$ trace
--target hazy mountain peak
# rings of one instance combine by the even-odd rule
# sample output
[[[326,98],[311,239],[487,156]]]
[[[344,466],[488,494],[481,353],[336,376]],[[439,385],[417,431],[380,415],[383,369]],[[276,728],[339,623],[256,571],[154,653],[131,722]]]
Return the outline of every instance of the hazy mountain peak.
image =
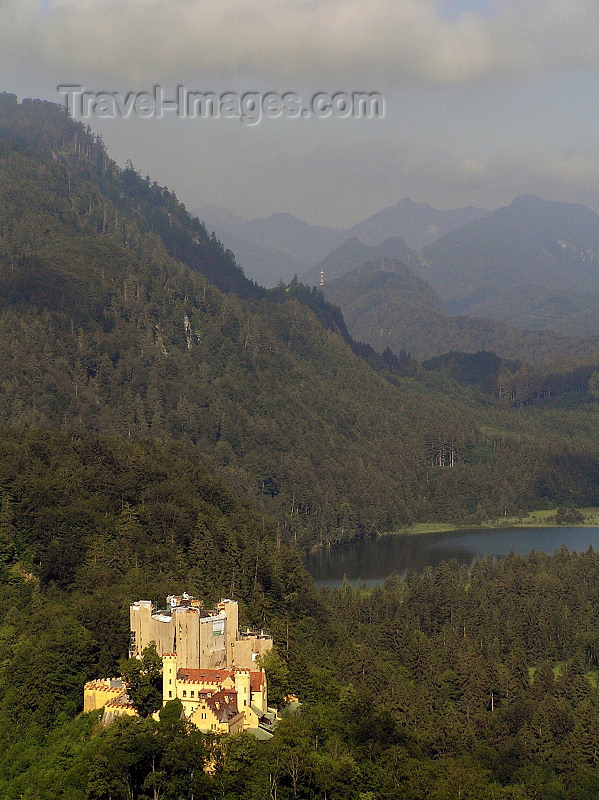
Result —
[[[270,214],[265,217],[258,217],[250,221],[246,224],[261,228],[267,226],[274,229],[277,226],[286,230],[297,231],[323,231],[337,233],[342,233],[343,228],[330,228],[325,225],[314,225],[286,211],[280,211],[274,214]]]
[[[539,211],[558,204],[553,201],[546,200],[538,196],[531,193],[525,193],[514,198],[507,206],[508,209],[516,210]]]
[[[266,221],[276,222],[290,224],[308,225],[309,224],[300,218],[297,217],[288,212],[275,212],[275,213],[260,217],[253,218],[250,222],[256,223]]]
[[[517,197],[508,205],[445,236],[425,249],[423,254],[427,264],[426,274],[452,312],[497,318],[519,327],[548,328],[583,334],[597,332],[595,313],[599,291],[599,215],[583,205],[545,200],[528,192]]]
[[[400,237],[413,249],[417,250],[431,243],[441,236],[489,213],[487,210],[472,207],[460,208],[447,211],[437,209],[426,203],[416,203],[410,198],[403,198],[394,205],[382,210],[348,230],[347,235],[357,237],[366,244],[375,245],[391,237]]]
[[[399,200],[392,208],[402,211],[407,211],[415,209],[430,209],[436,211],[431,205],[425,202],[411,200],[413,199],[409,197],[406,197]]]
[[[527,203],[531,202],[538,203],[544,203],[549,202],[532,193],[524,193],[514,198],[509,205],[515,205],[521,203]]]
[[[302,280],[309,284],[318,283],[320,276],[320,271],[324,272],[325,281],[331,280],[358,268],[367,263],[380,263],[384,260],[394,260],[412,264],[416,259],[416,255],[400,237],[390,237],[373,247],[363,243],[359,238],[354,236],[346,239],[309,272],[302,276]]]
[[[208,229],[226,230],[235,232],[248,221],[224,207],[213,204],[209,204],[191,212],[192,216],[197,216],[199,220],[203,222]]]
[[[354,236],[346,239],[336,248],[336,252],[341,252],[352,251],[356,248],[367,247],[360,240],[359,238]]]

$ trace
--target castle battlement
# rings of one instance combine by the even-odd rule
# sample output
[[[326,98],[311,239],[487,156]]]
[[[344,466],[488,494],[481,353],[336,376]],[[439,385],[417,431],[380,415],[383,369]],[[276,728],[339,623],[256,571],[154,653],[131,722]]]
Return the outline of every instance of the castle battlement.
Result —
[[[99,681],[90,681],[85,684],[84,688],[91,691],[95,690],[110,693],[120,694],[124,691],[122,686],[118,688],[116,687],[106,686],[105,682]]]
[[[130,700],[117,698],[106,703],[105,707],[112,709],[118,708],[123,709],[130,709],[134,707],[132,702]]]
[[[122,685],[122,679],[119,677],[111,677],[107,678],[96,678],[89,681],[85,684],[93,684],[107,688],[120,688]]]

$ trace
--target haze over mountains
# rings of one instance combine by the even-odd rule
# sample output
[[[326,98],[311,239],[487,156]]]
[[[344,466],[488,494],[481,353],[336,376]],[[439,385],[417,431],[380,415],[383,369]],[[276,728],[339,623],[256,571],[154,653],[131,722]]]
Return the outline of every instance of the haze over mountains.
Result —
[[[391,236],[400,236],[413,249],[419,250],[450,231],[457,229],[474,220],[485,217],[489,212],[484,209],[469,207],[450,210],[439,210],[426,203],[415,203],[409,198],[404,198],[394,205],[381,211],[350,228],[347,232],[347,237],[356,237],[366,244],[375,245]]]
[[[526,328],[554,328],[563,332],[581,334],[598,332],[599,278],[599,216],[584,206],[543,200],[531,195],[522,195],[505,207],[448,234],[423,250],[420,273],[437,289],[450,312],[489,316]]]
[[[280,279],[287,283],[295,274],[301,275],[312,265],[324,257],[335,247],[343,233],[342,229],[314,226],[289,214],[280,213],[253,220],[246,220],[225,209],[215,206],[208,206],[192,212],[229,247],[234,250],[238,262],[249,277],[268,287],[276,285]]]
[[[321,270],[323,272],[327,283],[368,262],[383,262],[388,259],[396,260],[417,268],[418,262],[417,254],[399,237],[391,237],[375,246],[366,245],[355,236],[345,240],[340,245],[313,268],[301,276],[301,280],[311,285],[319,283]]]
[[[428,359],[451,351],[476,352],[484,350],[493,351],[503,358],[523,360],[528,363],[537,363],[545,360],[585,358],[599,352],[599,336],[574,337],[562,335],[554,331],[520,330],[499,320],[461,315],[449,316],[439,296],[432,286],[399,261],[388,258],[381,261],[368,263],[325,284],[323,288],[327,299],[341,308],[349,331],[357,339],[368,343],[381,353],[386,347],[398,353],[402,348],[418,359]]]
[[[218,234],[232,248],[249,276],[268,286],[297,274],[308,285],[317,285],[324,272],[326,296],[342,308],[351,334],[379,349],[404,347],[418,357],[430,357],[452,349],[471,350],[489,348],[509,357],[533,358],[580,353],[599,335],[599,215],[582,205],[543,200],[530,194],[521,196],[494,212],[470,207],[445,212],[407,198],[346,230],[313,226],[284,213],[249,222],[220,208],[208,207],[199,215],[213,222]],[[397,277],[385,279],[388,294],[377,298],[383,276],[374,281],[374,266],[389,272],[389,260],[400,262],[428,284],[436,300],[425,311],[413,292],[400,288]],[[553,330],[559,337],[524,334],[519,331]],[[367,275],[348,275],[368,264]]]
[[[402,238],[409,249],[419,249],[440,236],[488,213],[484,209],[468,208],[443,211],[424,203],[416,203],[405,197],[393,206],[385,209],[347,229],[311,225],[289,214],[280,213],[253,220],[247,220],[221,207],[209,205],[192,212],[222,239],[236,254],[238,261],[248,276],[266,286],[275,285],[279,279],[288,280],[295,274],[302,276],[347,239],[359,239],[364,245],[377,245],[391,238]]]

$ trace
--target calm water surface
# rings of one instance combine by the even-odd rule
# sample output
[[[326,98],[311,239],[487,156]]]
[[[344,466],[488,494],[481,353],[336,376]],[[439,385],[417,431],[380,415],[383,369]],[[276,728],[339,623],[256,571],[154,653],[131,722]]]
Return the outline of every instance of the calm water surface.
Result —
[[[391,574],[396,573],[402,575],[408,570],[422,571],[428,566],[436,566],[443,560],[455,559],[462,564],[471,565],[476,558],[487,555],[504,556],[511,552],[526,554],[534,550],[551,554],[564,545],[571,551],[583,552],[591,546],[599,550],[599,528],[519,528],[495,530],[484,529],[446,533],[413,535],[406,534],[390,535],[338,547],[308,555],[305,560],[306,565],[316,582],[317,586],[339,586],[345,578],[352,583],[360,581],[373,585],[379,583]]]

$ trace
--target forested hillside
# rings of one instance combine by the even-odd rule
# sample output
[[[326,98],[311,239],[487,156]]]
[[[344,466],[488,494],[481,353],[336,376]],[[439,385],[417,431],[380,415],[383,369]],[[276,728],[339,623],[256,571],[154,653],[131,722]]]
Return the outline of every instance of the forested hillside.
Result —
[[[386,347],[398,353],[403,348],[417,359],[430,358],[452,351],[475,352],[483,350],[492,350],[502,357],[534,364],[547,360],[581,359],[596,358],[599,354],[599,336],[576,337],[560,335],[553,331],[520,330],[496,319],[468,316],[450,316],[444,308],[439,296],[428,282],[414,274],[412,261],[409,268],[401,262],[388,259],[364,262],[360,267],[326,283],[323,290],[328,300],[340,307],[352,336],[368,343],[381,353]]]
[[[340,337],[324,330],[312,313],[298,301],[280,302],[280,296],[248,304],[239,295],[266,293],[244,279],[232,257],[190,220],[191,231],[178,225],[177,213],[184,213],[171,195],[143,180],[130,168],[121,173],[105,156],[101,145],[55,106],[34,104],[10,107],[6,115],[2,179],[1,351],[0,412],[3,424],[78,428],[134,438],[169,438],[190,441],[244,493],[265,500],[302,542],[350,536],[357,531],[390,527],[401,518],[419,472],[425,466],[426,435],[422,424],[418,435],[411,434],[411,393],[400,394],[354,355]],[[449,403],[445,418],[464,440],[476,435],[465,414],[457,425]],[[209,281],[215,272],[221,287],[237,289],[224,295]],[[383,508],[383,495],[394,495],[391,507]],[[357,383],[364,387],[361,398],[353,390]],[[187,265],[172,258],[170,253],[186,259]],[[431,431],[439,424],[430,418]]]
[[[456,384],[421,371],[415,380],[384,369],[378,372],[354,354],[342,336],[343,320],[314,293],[295,285],[268,293],[246,280],[229,253],[187,214],[171,193],[141,178],[131,166],[121,172],[106,155],[102,144],[56,106],[32,101],[18,105],[6,97],[2,102],[0,316],[0,419],[3,425],[84,430],[132,439],[176,440],[193,444],[213,469],[239,492],[279,519],[285,539],[304,547],[384,531],[418,519],[493,516],[507,507],[561,502],[572,496],[592,504],[596,492],[587,481],[577,479],[579,469],[592,472],[597,459],[586,444],[574,452],[570,441],[531,439],[523,446],[507,434],[489,439],[469,399]],[[570,464],[563,484],[555,483],[550,496],[539,492],[547,470],[554,471],[553,448],[568,462],[569,454],[580,467]],[[438,469],[449,447],[460,469]]]

